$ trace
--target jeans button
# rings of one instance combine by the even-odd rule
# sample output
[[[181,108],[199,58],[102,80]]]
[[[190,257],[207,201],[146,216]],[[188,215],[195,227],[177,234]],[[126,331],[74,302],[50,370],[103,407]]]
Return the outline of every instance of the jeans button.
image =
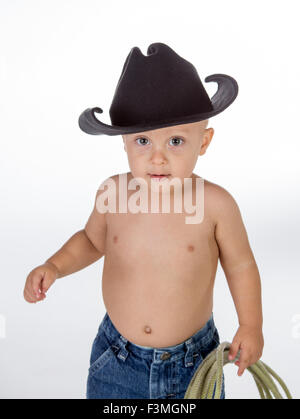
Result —
[[[171,354],[167,352],[164,352],[160,357],[161,360],[165,360],[170,358]]]

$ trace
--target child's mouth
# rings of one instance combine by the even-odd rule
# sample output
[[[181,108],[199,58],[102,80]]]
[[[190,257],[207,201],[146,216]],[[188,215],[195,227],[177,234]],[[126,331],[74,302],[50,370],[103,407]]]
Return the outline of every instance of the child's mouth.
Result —
[[[168,175],[160,174],[150,174],[149,172],[148,176],[149,175],[151,179],[158,179],[158,180],[167,178],[171,175],[167,174]]]

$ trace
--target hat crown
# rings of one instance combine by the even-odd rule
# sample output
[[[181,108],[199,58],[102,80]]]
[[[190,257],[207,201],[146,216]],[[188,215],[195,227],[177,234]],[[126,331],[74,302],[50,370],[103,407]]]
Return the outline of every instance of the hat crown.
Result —
[[[194,65],[178,55],[174,50],[164,43],[152,43],[147,50],[147,56],[144,56],[138,47],[132,48],[125,61],[112,101],[109,112],[112,124],[120,126],[130,126],[140,124],[149,124],[164,120],[170,120],[196,114],[210,112],[213,108],[210,98],[204,88]]]

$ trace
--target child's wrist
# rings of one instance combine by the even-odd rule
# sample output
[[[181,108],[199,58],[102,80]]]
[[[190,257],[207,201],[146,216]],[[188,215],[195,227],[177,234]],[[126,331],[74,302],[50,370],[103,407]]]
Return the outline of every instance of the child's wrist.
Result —
[[[60,272],[57,266],[52,262],[47,260],[44,264],[49,266],[53,269],[55,270],[57,278],[59,278],[60,274]]]
[[[239,327],[243,327],[259,331],[262,331],[262,323],[260,322],[256,323],[241,323],[240,322]]]

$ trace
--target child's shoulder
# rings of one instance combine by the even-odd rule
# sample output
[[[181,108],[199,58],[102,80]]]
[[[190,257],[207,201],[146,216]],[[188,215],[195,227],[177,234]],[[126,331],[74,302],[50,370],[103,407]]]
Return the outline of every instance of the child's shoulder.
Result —
[[[218,218],[223,215],[229,214],[238,210],[238,205],[236,201],[231,192],[230,192],[224,187],[216,183],[204,179],[204,184],[205,204],[206,206],[216,218]]]
[[[202,179],[204,180],[204,184],[205,190],[207,193],[211,194],[213,198],[218,199],[225,199],[229,197],[230,196],[232,196],[230,192],[222,186],[218,184],[213,182],[206,179]]]

